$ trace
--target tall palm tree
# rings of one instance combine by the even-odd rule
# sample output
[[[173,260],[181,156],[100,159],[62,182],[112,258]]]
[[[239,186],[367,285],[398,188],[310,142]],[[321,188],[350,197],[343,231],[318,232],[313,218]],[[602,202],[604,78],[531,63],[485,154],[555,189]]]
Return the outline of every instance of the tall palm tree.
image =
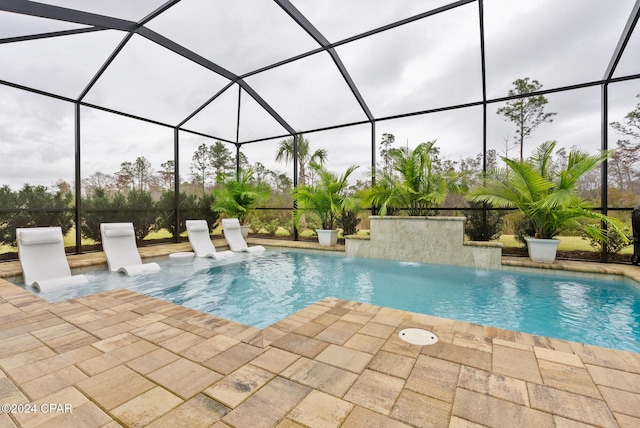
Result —
[[[306,172],[306,166],[311,162],[315,162],[323,166],[328,156],[326,149],[319,149],[312,153],[309,141],[308,139],[304,138],[302,134],[298,134],[297,148],[298,152],[298,165],[299,169],[298,184],[301,185],[305,185],[307,177]],[[286,165],[294,160],[294,138],[290,137],[280,142],[276,154],[275,160],[279,162],[284,161]]]

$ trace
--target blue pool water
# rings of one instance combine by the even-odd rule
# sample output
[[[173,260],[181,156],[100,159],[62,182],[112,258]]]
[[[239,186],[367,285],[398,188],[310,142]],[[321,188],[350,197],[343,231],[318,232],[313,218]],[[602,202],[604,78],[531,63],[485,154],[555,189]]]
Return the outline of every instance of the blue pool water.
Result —
[[[263,328],[327,296],[356,301],[524,332],[630,351],[640,352],[640,288],[621,280],[603,280],[579,277],[455,267],[293,252],[268,252],[260,257],[245,257],[241,262],[226,264],[200,259],[185,267],[164,265],[161,273],[136,277],[127,277],[99,271],[92,277],[91,285],[77,290],[67,289],[62,292],[43,292],[42,297],[54,301],[66,299],[107,289],[127,288],[242,323]]]

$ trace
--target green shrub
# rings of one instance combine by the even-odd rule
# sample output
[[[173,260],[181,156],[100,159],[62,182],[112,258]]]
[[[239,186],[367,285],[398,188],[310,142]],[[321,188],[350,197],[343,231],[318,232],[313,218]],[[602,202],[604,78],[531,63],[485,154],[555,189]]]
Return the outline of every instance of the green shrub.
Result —
[[[113,213],[109,212],[115,206],[114,201],[109,196],[103,188],[96,188],[92,195],[82,199],[82,212],[81,233],[83,237],[93,240],[97,242],[101,242],[100,223],[109,221],[110,222],[116,221]],[[121,204],[121,208],[124,208],[125,202],[124,198],[118,198]]]
[[[126,197],[128,212],[126,212],[133,223],[137,241],[142,241],[148,234],[156,229],[156,224],[159,219],[159,213],[155,210],[156,205],[149,191],[140,190],[130,190]]]
[[[273,219],[270,221],[265,223],[263,228],[269,236],[270,235],[275,236],[280,226],[280,221],[277,219]]]
[[[610,255],[617,253],[626,247],[632,244],[633,240],[629,226],[622,229],[623,235],[619,234],[614,230],[605,230],[604,233],[607,238],[605,241],[605,252]],[[602,251],[603,244],[601,240],[597,240],[589,236],[583,236],[583,239],[589,241],[590,246],[598,251]]]
[[[219,218],[219,214],[211,209],[212,203],[213,205],[215,199],[212,194],[204,194],[197,199],[195,210],[190,210],[189,214],[192,214],[187,218],[192,219],[202,219],[206,220],[209,225],[211,230],[216,229],[219,225],[217,222]]]
[[[8,185],[0,186],[0,207],[7,209],[19,209],[20,211],[0,214],[0,244],[15,245],[16,241],[16,228],[56,226],[61,228],[63,235],[66,235],[73,226],[74,220],[74,214],[72,209],[73,197],[72,193],[68,191],[49,192],[46,186],[33,186],[26,183],[20,191],[14,193]]]
[[[278,230],[280,226],[280,222],[278,218],[263,219],[258,216],[253,216],[251,219],[251,228],[252,232],[257,233],[265,233],[269,235],[275,235]]]
[[[357,233],[357,226],[360,222],[359,211],[349,210],[343,208],[337,219],[337,224],[343,231],[343,235],[353,235]]]
[[[125,195],[118,193],[110,197],[104,189],[97,188],[91,196],[82,199],[83,214],[81,228],[82,236],[93,240],[97,242],[101,242],[100,224],[104,222],[133,222],[137,241],[141,241],[152,231],[156,230],[159,217],[155,204],[150,193],[146,191],[132,190]]]
[[[168,230],[171,235],[174,236],[176,229],[175,224],[176,212],[174,208],[175,200],[175,192],[172,190],[165,190],[162,193],[160,198],[157,203],[157,207],[163,210],[159,214],[158,222],[155,226],[155,230],[165,229]],[[196,205],[196,196],[180,192],[179,208],[183,208],[190,207]],[[185,221],[187,216],[181,213],[178,228],[178,234],[182,233],[187,230]]]
[[[465,227],[465,232],[471,241],[489,241],[499,238],[502,229],[503,219],[505,215],[505,211],[491,210],[491,205],[486,205],[487,210],[483,212],[481,209],[485,205],[481,202],[470,201],[469,206],[476,209],[462,210],[466,218]]]
[[[292,218],[291,217],[287,219],[281,218],[280,219],[280,227],[284,229],[288,232],[289,236],[292,236],[294,232],[294,222]]]
[[[514,234],[515,238],[523,247],[527,248],[525,237],[530,237],[535,235],[535,229],[531,222],[528,218],[523,216],[522,218],[514,223]]]
[[[287,229],[288,226],[291,234],[293,231],[293,221],[289,211],[275,210],[258,210],[253,212],[250,219],[251,229],[254,233],[265,233],[269,235],[275,236],[280,227]]]

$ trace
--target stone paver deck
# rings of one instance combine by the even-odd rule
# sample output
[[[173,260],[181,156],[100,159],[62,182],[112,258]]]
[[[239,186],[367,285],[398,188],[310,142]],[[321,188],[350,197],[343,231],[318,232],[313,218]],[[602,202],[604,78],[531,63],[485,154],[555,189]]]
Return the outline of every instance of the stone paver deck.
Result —
[[[0,278],[0,404],[7,404],[0,413],[0,427],[115,427],[120,426],[183,427],[475,427],[484,426],[515,427],[640,426],[640,354],[625,352],[332,298],[323,299],[269,327],[260,330],[123,289],[110,291],[52,304]],[[399,340],[397,331],[409,327],[425,328],[437,334],[440,342],[431,346],[415,346]],[[141,248],[144,257],[157,257],[188,249],[188,243]],[[73,268],[105,264],[102,253],[68,257]],[[14,262],[0,264],[0,276],[11,279],[19,276]],[[594,269],[623,269],[633,278],[640,268],[597,265]],[[505,264],[527,264],[523,261],[505,259]]]

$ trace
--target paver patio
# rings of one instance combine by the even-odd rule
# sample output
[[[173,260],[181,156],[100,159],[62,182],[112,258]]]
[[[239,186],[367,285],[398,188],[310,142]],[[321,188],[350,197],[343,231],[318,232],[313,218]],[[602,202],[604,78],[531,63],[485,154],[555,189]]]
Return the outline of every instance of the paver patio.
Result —
[[[52,304],[6,281],[0,279],[0,402],[23,412],[0,413],[0,427],[74,426],[91,427],[141,426],[236,427],[384,427],[569,426],[640,427],[640,354],[596,347],[328,297],[262,330],[189,309],[124,289],[110,291]],[[397,331],[409,327],[425,328],[437,334],[440,342],[431,346],[415,346],[398,339]],[[68,257],[73,268],[105,263],[101,253]],[[184,243],[141,249],[145,256],[160,256],[187,249]],[[1,263],[0,275],[12,279],[20,272],[18,263]],[[593,265],[593,271],[629,269],[629,276],[640,274],[632,267]],[[17,405],[30,403],[30,414]],[[505,259],[505,263],[520,264],[524,261]]]

